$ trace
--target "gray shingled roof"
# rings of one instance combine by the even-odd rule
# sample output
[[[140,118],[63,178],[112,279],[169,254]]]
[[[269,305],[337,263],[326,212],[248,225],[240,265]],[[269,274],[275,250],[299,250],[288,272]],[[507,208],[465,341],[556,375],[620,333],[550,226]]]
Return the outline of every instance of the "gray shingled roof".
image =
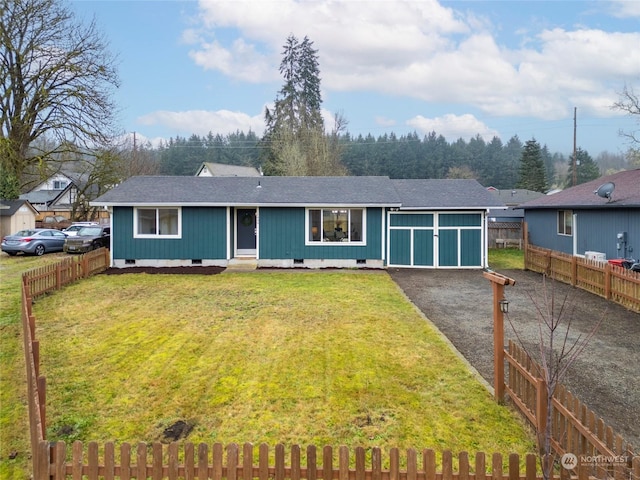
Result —
[[[253,206],[274,205],[365,205],[400,206],[400,200],[388,177],[221,177],[143,176],[130,178],[117,187],[98,198],[91,204],[106,205],[154,205],[161,204],[184,205],[249,205]]]
[[[471,179],[393,179],[392,182],[401,198],[402,209],[421,208],[453,209],[468,208],[487,208],[504,207],[504,203],[491,194],[475,180]]]
[[[134,205],[238,205],[256,206],[273,205],[288,206],[333,205],[386,206],[406,209],[415,208],[433,208],[446,209],[499,207],[504,205],[474,180],[391,180],[384,176],[318,177],[219,177],[145,176],[130,178],[117,187],[98,198],[91,204],[103,206]]]
[[[28,201],[23,199],[13,200],[0,199],[0,216],[6,216],[10,217],[14,215],[19,209],[21,207],[26,204],[28,205],[29,203]]]
[[[583,208],[640,208],[640,169],[618,172],[562,191],[551,195],[546,195],[525,203],[517,208],[532,209],[542,209],[547,208],[551,209],[564,208],[576,209]],[[615,186],[611,199],[602,198],[594,193],[600,186],[608,182],[613,182]]]

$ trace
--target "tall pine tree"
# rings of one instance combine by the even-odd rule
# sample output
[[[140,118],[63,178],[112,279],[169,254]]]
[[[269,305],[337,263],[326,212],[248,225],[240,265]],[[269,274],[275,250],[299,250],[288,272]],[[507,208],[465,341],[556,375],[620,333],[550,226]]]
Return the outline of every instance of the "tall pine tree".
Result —
[[[576,151],[576,163],[575,161],[576,169],[576,185],[578,185],[598,178],[601,176],[599,168],[595,161],[590,156],[587,151],[578,148]],[[569,160],[568,165],[569,166],[566,181],[566,186],[574,186],[574,157],[572,153]]]
[[[515,187],[540,192],[544,192],[547,187],[545,172],[545,166],[542,155],[542,151],[539,143],[534,139],[526,141],[520,163],[519,180]]]
[[[273,110],[265,109],[266,131],[262,142],[263,150],[264,172],[268,175],[346,175],[346,169],[341,165],[337,137],[341,130],[337,129],[330,135],[325,134],[321,108],[322,101],[320,89],[320,81],[318,55],[311,42],[306,36],[301,43],[295,36],[291,35],[286,39],[280,70],[285,82],[276,99]]]

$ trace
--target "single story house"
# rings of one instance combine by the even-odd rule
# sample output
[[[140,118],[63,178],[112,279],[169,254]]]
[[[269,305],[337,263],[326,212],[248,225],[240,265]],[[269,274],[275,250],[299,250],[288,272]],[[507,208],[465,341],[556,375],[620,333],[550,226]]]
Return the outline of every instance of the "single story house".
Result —
[[[393,180],[385,176],[337,177],[197,177],[141,176],[128,179],[91,203],[110,211],[111,233],[111,262],[113,267],[206,265],[226,266],[242,262],[251,262],[260,267],[350,267],[383,268],[389,266],[431,268],[483,268],[487,266],[487,216],[490,208],[506,207],[475,180]]]
[[[37,212],[35,208],[26,200],[8,200],[0,199],[0,238],[25,229],[31,229],[35,228],[35,224]]]
[[[619,172],[570,188],[554,194],[543,196],[516,207],[524,209],[530,244],[570,254],[600,259],[609,259],[635,257],[640,257],[640,169]]]

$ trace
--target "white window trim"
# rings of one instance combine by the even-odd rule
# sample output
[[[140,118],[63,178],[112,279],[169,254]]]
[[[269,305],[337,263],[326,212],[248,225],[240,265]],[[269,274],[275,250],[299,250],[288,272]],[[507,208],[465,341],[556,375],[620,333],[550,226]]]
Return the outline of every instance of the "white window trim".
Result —
[[[573,210],[557,210],[556,216],[557,226],[557,235],[568,237],[572,237],[574,229],[574,219]],[[565,233],[566,229],[565,227],[566,223],[566,218],[568,214],[571,218],[571,233],[569,234]],[[563,219],[564,221],[562,227],[562,231],[561,233],[559,214],[560,212],[564,212]]]
[[[367,207],[353,207],[331,206],[326,206],[324,207],[309,207],[305,208],[305,231],[304,229],[305,246],[366,246],[367,230]],[[310,211],[317,210],[323,211],[328,209],[355,210],[362,210],[362,226],[361,241],[333,242],[326,242],[321,239],[320,241],[310,241],[308,236],[310,225]]]
[[[178,206],[145,206],[143,207],[134,207],[133,222],[133,226],[134,238],[149,239],[182,239],[182,208]],[[177,234],[173,235],[147,234],[138,234],[138,209],[145,210],[156,210],[156,222],[158,222],[158,210],[163,209],[175,209],[178,213],[178,230]]]

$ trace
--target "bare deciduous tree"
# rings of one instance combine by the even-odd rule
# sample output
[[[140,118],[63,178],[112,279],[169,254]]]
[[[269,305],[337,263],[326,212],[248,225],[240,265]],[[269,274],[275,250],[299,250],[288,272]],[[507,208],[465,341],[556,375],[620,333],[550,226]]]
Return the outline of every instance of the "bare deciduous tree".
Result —
[[[59,0],[0,0],[1,15],[0,42],[0,117],[3,158],[2,170],[22,179],[24,173],[36,170],[39,164],[46,163],[51,156],[77,149],[86,151],[104,145],[112,136],[116,110],[111,98],[112,89],[120,85],[113,58],[108,51],[106,42],[98,31],[94,22],[85,25],[76,21],[71,11]],[[36,145],[46,145],[51,148],[41,149]],[[48,142],[35,142],[45,137]]]

